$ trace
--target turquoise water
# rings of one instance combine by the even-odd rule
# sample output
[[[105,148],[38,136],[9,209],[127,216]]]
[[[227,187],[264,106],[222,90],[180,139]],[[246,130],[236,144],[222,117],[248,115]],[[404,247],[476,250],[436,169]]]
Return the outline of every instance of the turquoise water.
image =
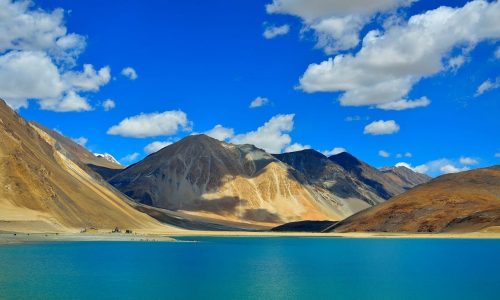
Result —
[[[239,299],[496,299],[500,299],[500,240],[392,239],[300,238],[185,238],[198,243],[83,242],[79,243],[55,243],[9,246],[0,246],[0,299]]]

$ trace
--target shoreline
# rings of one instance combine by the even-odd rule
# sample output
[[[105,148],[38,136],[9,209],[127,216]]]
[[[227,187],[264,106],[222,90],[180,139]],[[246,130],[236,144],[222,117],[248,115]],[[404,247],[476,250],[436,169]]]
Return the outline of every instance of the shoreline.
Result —
[[[239,237],[243,238],[248,237],[270,238],[277,237],[314,238],[355,238],[360,239],[364,238],[412,239],[500,239],[500,233],[496,232],[479,232],[458,234],[452,233],[438,233],[434,234],[424,233],[419,234],[403,233],[377,233],[367,232],[345,233],[319,233],[297,232],[250,232],[228,231],[181,231],[183,232],[130,234],[104,232],[90,233],[0,233],[0,245],[9,245],[39,243],[66,242],[185,242],[175,238],[192,237],[192,238],[201,237],[224,237],[235,238]]]

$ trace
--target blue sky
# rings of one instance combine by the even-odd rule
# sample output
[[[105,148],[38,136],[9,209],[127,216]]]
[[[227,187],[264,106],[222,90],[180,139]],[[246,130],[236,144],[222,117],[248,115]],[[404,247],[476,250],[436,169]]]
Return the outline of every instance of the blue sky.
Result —
[[[0,40],[0,76],[6,86],[0,85],[0,89],[13,90],[2,96],[26,118],[40,122],[73,138],[83,137],[87,148],[95,152],[109,152],[127,165],[147,155],[146,146],[156,141],[172,142],[189,134],[207,132],[220,123],[226,134],[217,136],[231,142],[251,142],[272,152],[280,152],[309,146],[320,151],[342,148],[371,164],[378,167],[404,162],[432,175],[500,163],[500,40],[500,6],[497,2],[376,0],[371,8],[357,3],[363,1],[338,1],[338,8],[330,1],[303,1],[281,0],[249,1],[121,1],[119,5],[111,1],[35,1],[31,6],[0,0],[0,5],[10,9],[10,17],[0,27],[7,42]],[[16,22],[16,15],[33,17],[33,24],[25,24],[24,35],[1,27]],[[42,61],[55,66],[52,76],[61,77],[48,92],[39,85],[49,88],[51,80],[45,72],[38,74],[37,64]],[[45,33],[52,30],[55,34],[46,40],[36,39],[44,17]],[[125,67],[132,67],[138,76],[134,80],[121,74]],[[250,108],[250,103],[258,97],[265,98],[261,107]],[[105,110],[102,103],[109,98],[116,105]],[[92,68],[82,76],[83,64],[91,64]],[[476,15],[490,23],[471,21]],[[15,87],[16,83],[23,88],[19,94]],[[119,122],[132,117],[127,124]],[[447,11],[439,6],[451,6]],[[434,21],[447,19],[443,24]]]

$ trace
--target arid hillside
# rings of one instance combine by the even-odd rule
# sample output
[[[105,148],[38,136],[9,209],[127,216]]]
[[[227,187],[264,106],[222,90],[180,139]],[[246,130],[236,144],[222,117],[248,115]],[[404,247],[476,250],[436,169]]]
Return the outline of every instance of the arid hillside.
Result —
[[[149,231],[147,232],[174,230],[161,224],[147,215],[136,210],[129,205],[120,193],[115,190],[99,177],[83,169],[81,158],[70,155],[75,152],[62,142],[55,139],[40,128],[27,122],[0,100],[0,231],[44,232],[55,231],[78,231],[84,228],[111,229],[116,227],[138,231]],[[88,156],[89,161],[94,159]]]
[[[488,168],[480,169],[441,176],[427,183],[418,186],[405,193],[395,197],[390,200],[375,207],[366,210],[352,216],[327,229],[327,231],[346,232],[357,232],[361,231],[378,232],[468,232],[483,230],[500,225],[500,165]]]

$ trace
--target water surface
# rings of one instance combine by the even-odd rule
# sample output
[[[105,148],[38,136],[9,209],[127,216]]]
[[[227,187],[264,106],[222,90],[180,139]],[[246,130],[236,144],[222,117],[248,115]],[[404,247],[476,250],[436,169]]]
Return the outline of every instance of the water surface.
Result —
[[[408,239],[289,238],[268,237],[264,238],[245,237],[239,238],[193,238],[183,239],[200,241],[195,243],[86,242],[56,243],[7,246],[0,246],[0,299],[137,299],[142,298],[163,299],[389,299],[500,299],[500,240]]]

